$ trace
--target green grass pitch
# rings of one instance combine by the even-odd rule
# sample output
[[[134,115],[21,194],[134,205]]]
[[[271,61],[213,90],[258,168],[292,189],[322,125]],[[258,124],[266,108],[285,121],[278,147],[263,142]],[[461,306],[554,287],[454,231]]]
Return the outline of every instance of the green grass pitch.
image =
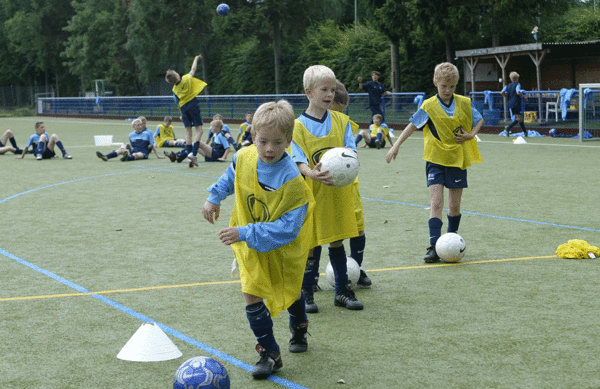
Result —
[[[309,352],[295,356],[286,351],[289,337],[287,312],[274,319],[275,336],[282,348],[284,367],[273,381],[254,381],[245,367],[256,363],[255,340],[247,323],[239,283],[230,273],[233,251],[219,242],[215,232],[227,225],[233,201],[225,201],[221,219],[214,227],[203,219],[200,210],[207,197],[206,188],[222,174],[228,163],[202,163],[195,169],[150,155],[149,160],[124,163],[116,159],[103,163],[94,151],[110,152],[113,147],[95,147],[93,135],[114,135],[114,142],[126,142],[132,123],[123,120],[0,118],[0,132],[11,128],[23,148],[37,120],[44,120],[49,133],[58,133],[73,160],[36,161],[32,154],[19,161],[11,154],[1,155],[0,216],[0,284],[0,388],[168,388],[178,365],[191,356],[211,354],[202,347],[214,348],[230,374],[234,388],[600,388],[597,358],[600,347],[598,338],[600,269],[598,260],[565,260],[554,255],[558,245],[576,238],[600,245],[600,226],[597,213],[600,146],[572,139],[530,138],[524,146],[495,135],[480,135],[483,163],[469,168],[469,188],[464,191],[460,232],[467,242],[467,254],[459,264],[425,265],[422,258],[428,245],[428,191],[425,185],[422,136],[417,132],[401,147],[398,159],[389,165],[384,161],[385,150],[358,149],[361,161],[360,186],[366,222],[367,244],[364,263],[374,287],[355,292],[366,308],[356,313],[333,306],[333,293],[323,276],[320,283],[325,289],[314,296],[321,312],[309,316]],[[121,361],[115,357],[146,318],[161,323],[184,356],[176,360],[146,363]],[[179,122],[175,129],[178,136],[185,134]],[[328,257],[324,254],[320,272],[324,272]],[[158,122],[147,125],[153,131]]]

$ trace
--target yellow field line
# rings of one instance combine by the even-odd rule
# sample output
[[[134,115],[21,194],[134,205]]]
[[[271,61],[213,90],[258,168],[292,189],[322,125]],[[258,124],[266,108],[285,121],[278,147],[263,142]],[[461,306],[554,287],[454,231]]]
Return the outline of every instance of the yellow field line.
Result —
[[[6,298],[0,298],[0,302],[28,300],[56,298],[96,295],[145,291],[202,286],[232,284],[240,283],[240,280],[227,281],[209,282],[156,286],[136,288],[109,290],[85,293],[79,293],[57,294],[29,296]],[[401,270],[424,269],[432,269],[441,267],[467,265],[516,261],[553,258],[559,258],[555,255],[539,256],[514,258],[490,260],[471,261],[455,263],[444,263],[421,265],[415,266],[397,267],[367,270],[368,273],[375,272]]]

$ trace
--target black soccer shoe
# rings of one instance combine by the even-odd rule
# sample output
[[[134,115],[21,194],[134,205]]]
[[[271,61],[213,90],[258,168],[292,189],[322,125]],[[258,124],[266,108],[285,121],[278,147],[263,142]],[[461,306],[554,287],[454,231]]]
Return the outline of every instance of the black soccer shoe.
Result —
[[[370,279],[367,275],[365,271],[361,269],[359,278],[357,282],[357,286],[364,287],[369,287],[372,285],[372,281]]]
[[[295,353],[299,353],[306,352],[308,347],[307,337],[308,333],[307,329],[308,325],[308,321],[295,326],[290,326],[290,339],[288,348],[290,352]]]
[[[314,296],[312,292],[311,294],[307,289],[304,289],[303,291],[305,298],[305,309],[306,313],[318,313],[318,307],[314,300]]]
[[[365,307],[361,302],[356,299],[354,292],[349,289],[342,293],[336,293],[334,299],[334,305],[337,306],[344,307],[350,310],[361,310]]]
[[[439,256],[438,256],[434,246],[430,246],[429,248],[428,246],[427,252],[423,260],[427,263],[436,263],[440,261],[440,260]]]
[[[175,153],[174,153],[170,151],[164,151],[164,155],[169,158],[171,162],[175,162],[177,158]]]
[[[266,351],[259,343],[256,347],[256,351],[260,354],[260,359],[255,365],[252,372],[252,376],[256,379],[262,379],[266,378],[273,373],[279,370],[283,365],[280,353],[271,351],[271,352]]]

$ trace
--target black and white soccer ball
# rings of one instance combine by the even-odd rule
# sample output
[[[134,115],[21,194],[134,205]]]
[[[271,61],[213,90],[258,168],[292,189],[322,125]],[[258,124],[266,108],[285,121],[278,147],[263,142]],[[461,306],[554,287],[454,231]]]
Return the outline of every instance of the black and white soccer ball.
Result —
[[[223,365],[218,361],[208,357],[199,356],[188,359],[180,366],[175,374],[173,381],[173,389],[230,389],[230,379],[227,371]]]
[[[354,151],[350,149],[342,147],[337,147],[328,150],[321,158],[322,170],[328,170],[332,177],[333,185],[337,187],[343,187],[352,183],[358,175],[359,171],[359,163],[358,154]]]
[[[466,248],[466,244],[463,238],[459,235],[455,233],[446,233],[439,238],[436,243],[435,249],[437,254],[443,261],[448,262],[458,262],[464,257]]]

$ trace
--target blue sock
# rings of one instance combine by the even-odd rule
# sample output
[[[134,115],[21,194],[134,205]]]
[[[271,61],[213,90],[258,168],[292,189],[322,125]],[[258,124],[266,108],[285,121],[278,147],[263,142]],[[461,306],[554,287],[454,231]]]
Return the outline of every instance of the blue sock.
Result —
[[[456,233],[458,230],[460,223],[461,218],[461,214],[454,216],[449,215],[447,216],[448,220],[448,227],[447,232],[452,233]]]
[[[377,137],[376,138],[378,142],[379,140],[380,144],[383,140],[383,134],[381,133],[377,133]]]
[[[127,158],[128,161],[134,161],[135,159],[134,155],[131,153],[130,153]]]
[[[347,288],[348,279],[347,272],[347,261],[344,246],[342,246],[335,248],[329,247],[329,252],[330,262],[332,266],[334,272],[335,278],[335,294],[346,292]]]
[[[305,323],[309,320],[305,311],[305,298],[303,293],[301,293],[301,297],[296,301],[288,308],[289,318],[289,322],[290,326],[293,326]]]
[[[192,152],[193,147],[190,143],[190,145],[186,144],[185,149],[187,151],[186,155]]]
[[[56,144],[57,146],[61,151],[63,155],[66,154],[66,151],[61,141],[57,141]]]
[[[441,231],[443,224],[442,220],[438,218],[430,218],[428,222],[429,226],[430,241],[430,245],[435,247],[435,245],[438,239],[441,235]]]
[[[14,137],[10,138],[9,139],[9,140],[12,146],[16,149],[18,149],[16,141],[14,138]]]
[[[176,153],[178,154],[178,157],[182,158],[186,158],[187,156],[191,151],[188,151],[186,147],[184,150],[183,148],[180,152]]]
[[[355,140],[355,144],[358,145],[358,144],[363,138],[363,136],[359,134],[356,138]]]
[[[360,236],[360,235],[356,237],[350,238],[350,245],[351,257],[357,262],[360,267],[363,261],[363,257],[366,241],[366,236],[364,235]]]
[[[273,333],[273,324],[270,313],[263,302],[260,302],[252,304],[246,306],[246,314],[252,331],[253,331],[257,341],[265,350],[279,352],[280,350]]]
[[[198,150],[200,146],[200,143],[199,142],[195,142],[193,145],[192,150],[192,155],[195,156],[197,155]]]
[[[185,143],[182,144],[182,143],[177,142],[175,145],[175,147],[185,147]]]
[[[307,290],[307,293],[313,293],[313,284],[314,286],[316,276],[319,274],[319,265],[322,248],[318,246],[313,249],[313,255],[310,257],[308,257],[307,264],[303,280],[302,288]]]
[[[114,158],[118,156],[117,152],[113,150],[113,151],[105,155],[109,159]]]
[[[40,141],[38,144],[38,147],[35,152],[35,155],[42,155],[45,149],[46,145],[45,143]]]

